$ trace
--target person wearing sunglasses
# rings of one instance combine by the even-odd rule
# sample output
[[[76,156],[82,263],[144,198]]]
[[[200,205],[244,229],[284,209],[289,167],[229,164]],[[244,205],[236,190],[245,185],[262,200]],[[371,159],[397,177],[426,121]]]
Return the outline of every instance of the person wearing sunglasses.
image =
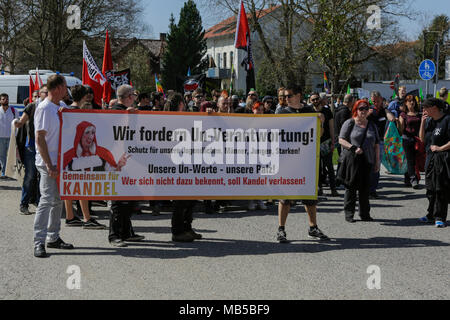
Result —
[[[313,108],[309,106],[305,106],[301,103],[302,99],[302,88],[299,86],[294,86],[291,88],[287,88],[284,93],[287,99],[287,105],[285,108],[279,109],[276,114],[305,113],[316,113]],[[311,238],[322,241],[329,240],[329,237],[324,234],[318,227],[317,220],[317,208],[318,200],[302,200],[302,202],[308,215],[309,229],[308,233]],[[280,200],[279,203],[278,213],[279,227],[277,234],[277,241],[280,243],[288,243],[287,236],[285,228],[289,212],[291,207],[296,205],[296,201],[292,200]],[[323,125],[324,118],[322,114],[317,114]]]
[[[368,120],[369,112],[369,103],[364,100],[360,100],[355,103],[352,112],[353,117],[345,122],[341,130],[339,137],[339,142],[343,148],[341,160],[341,169],[346,173],[344,177],[352,177],[343,182],[346,188],[344,203],[345,218],[347,222],[354,223],[354,218],[357,195],[359,193],[359,214],[362,221],[373,221],[370,215],[370,204],[369,200],[370,188],[370,179],[372,171],[379,172],[380,168],[380,154],[379,145],[380,141],[377,128],[375,124]]]
[[[275,113],[276,113],[283,108],[287,106],[287,103],[285,95],[285,89],[286,88],[282,87],[278,89],[278,103],[276,107]]]

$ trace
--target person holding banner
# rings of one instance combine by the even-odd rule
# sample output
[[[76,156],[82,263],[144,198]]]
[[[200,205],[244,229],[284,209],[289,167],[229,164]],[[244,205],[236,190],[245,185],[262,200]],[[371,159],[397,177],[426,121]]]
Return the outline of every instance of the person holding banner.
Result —
[[[339,137],[339,142],[343,148],[342,155],[342,162],[338,176],[342,181],[346,188],[344,203],[345,218],[347,222],[354,223],[354,218],[357,194],[359,194],[359,213],[362,221],[373,221],[370,215],[370,204],[369,200],[370,190],[370,179],[372,171],[379,172],[380,168],[380,160],[379,137],[378,131],[376,125],[372,122],[368,120],[369,112],[369,103],[364,100],[360,100],[355,103],[352,111],[353,117],[345,122],[341,130]]]
[[[36,166],[40,174],[40,191],[41,195],[34,223],[34,256],[40,258],[48,257],[44,246],[47,238],[47,248],[68,249],[74,249],[73,245],[64,242],[59,235],[61,223],[62,203],[58,189],[57,180],[59,173],[56,165],[58,157],[60,126],[60,121],[58,113],[59,109],[63,106],[61,100],[65,95],[67,91],[67,86],[65,78],[60,75],[54,75],[49,77],[47,81],[48,97],[36,107],[34,126],[35,124],[36,148]]]
[[[130,242],[137,242],[142,241],[145,237],[134,233],[134,232],[131,222],[131,216],[136,206],[135,201],[112,201],[109,233],[109,237],[108,237],[110,244],[116,247],[127,247],[125,241]],[[137,97],[132,86],[128,85],[122,85],[117,90],[118,103],[111,109],[116,110],[135,112],[134,104]],[[121,166],[119,170],[125,165],[130,156],[124,154],[119,162]]]
[[[173,213],[171,223],[172,241],[177,242],[191,242],[202,239],[202,235],[197,233],[192,229],[193,213],[193,209],[195,205],[195,201],[186,200],[188,201],[175,200],[177,201],[173,201]],[[163,111],[176,112],[182,112],[185,110],[185,106],[182,95],[178,93],[172,93],[168,98]]]
[[[295,86],[286,89],[284,94],[287,99],[287,107],[277,110],[277,114],[302,113],[316,113],[312,107],[305,106],[301,103],[302,99],[302,91],[300,86]],[[319,240],[329,240],[329,237],[324,234],[318,227],[317,222],[317,200],[302,200],[302,202],[308,215],[309,225],[310,228],[308,233],[311,238]],[[281,243],[288,243],[285,227],[287,219],[291,206],[295,205],[296,201],[286,200],[280,200],[278,213],[279,223],[279,229],[277,235],[277,240]],[[317,115],[321,119],[322,127],[321,133],[323,130],[323,123],[325,119],[322,113]]]

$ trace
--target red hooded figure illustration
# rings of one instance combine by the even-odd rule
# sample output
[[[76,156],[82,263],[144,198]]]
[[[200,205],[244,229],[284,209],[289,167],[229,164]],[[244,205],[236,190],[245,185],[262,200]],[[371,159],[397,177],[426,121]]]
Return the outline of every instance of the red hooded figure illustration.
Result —
[[[104,148],[99,146],[98,145],[96,137],[96,128],[93,124],[83,120],[77,127],[73,148],[66,152],[63,159],[63,169],[71,171],[112,171],[119,170],[123,166],[118,166],[111,152]]]

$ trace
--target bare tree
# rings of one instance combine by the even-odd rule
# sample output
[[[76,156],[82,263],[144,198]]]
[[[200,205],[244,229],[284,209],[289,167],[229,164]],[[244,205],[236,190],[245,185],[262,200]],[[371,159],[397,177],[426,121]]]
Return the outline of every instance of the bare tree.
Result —
[[[0,61],[0,69],[4,70],[7,66],[8,71],[14,73],[17,59],[17,52],[19,40],[21,34],[21,30],[26,22],[28,16],[27,12],[23,10],[23,3],[18,0],[0,0]]]
[[[315,72],[323,71],[330,73],[332,91],[338,92],[340,79],[349,79],[353,71],[362,63],[377,55],[377,51],[373,50],[374,46],[391,43],[398,41],[399,32],[396,26],[396,17],[403,16],[409,0],[274,0],[270,1],[262,0],[244,0],[247,12],[251,17],[250,21],[251,27],[258,35],[265,57],[265,61],[272,66],[274,75],[280,84],[298,83],[305,84],[304,75],[313,68]],[[258,15],[269,5],[279,6],[279,14],[270,15],[270,19],[275,19],[278,24],[278,32],[266,33]],[[371,29],[366,25],[370,15],[367,10],[371,6],[378,6],[382,15],[382,27],[378,29]],[[239,7],[240,0],[213,0],[214,4],[236,14]],[[278,45],[270,46],[274,41]]]
[[[18,52],[20,62],[19,69],[23,71],[35,67],[62,71],[77,68],[82,62],[82,41],[86,39],[93,54],[98,57],[102,51],[104,40],[104,34],[108,28],[111,38],[118,37],[125,38],[139,33],[144,23],[139,23],[139,16],[142,11],[138,1],[130,0],[15,0],[22,7],[13,9],[27,13],[25,20],[20,26],[18,32],[21,36],[15,39],[21,50]],[[80,29],[74,28],[68,28],[68,22],[69,16],[68,9],[70,5],[77,5],[80,10]]]

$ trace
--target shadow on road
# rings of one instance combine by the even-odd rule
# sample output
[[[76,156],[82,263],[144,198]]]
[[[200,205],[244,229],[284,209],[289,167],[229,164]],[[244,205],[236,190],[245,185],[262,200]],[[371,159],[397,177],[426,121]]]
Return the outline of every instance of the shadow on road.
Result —
[[[4,186],[0,186],[0,190],[11,191],[19,191],[23,189],[20,187],[16,187]]]
[[[103,255],[119,255],[124,257],[141,258],[168,259],[181,259],[194,256],[201,257],[220,257],[246,255],[264,255],[286,253],[315,253],[339,250],[372,249],[410,248],[425,247],[448,247],[450,244],[437,240],[431,240],[389,237],[374,237],[369,239],[351,238],[337,238],[327,242],[320,242],[309,240],[294,240],[287,244],[281,244],[273,242],[250,241],[246,240],[212,239],[206,239],[190,243],[178,243],[155,241],[150,240],[138,243],[130,244],[129,248],[109,248],[77,247],[75,251],[67,251],[54,253],[49,251],[50,255],[78,256]],[[91,251],[93,252],[76,252],[80,250]]]

